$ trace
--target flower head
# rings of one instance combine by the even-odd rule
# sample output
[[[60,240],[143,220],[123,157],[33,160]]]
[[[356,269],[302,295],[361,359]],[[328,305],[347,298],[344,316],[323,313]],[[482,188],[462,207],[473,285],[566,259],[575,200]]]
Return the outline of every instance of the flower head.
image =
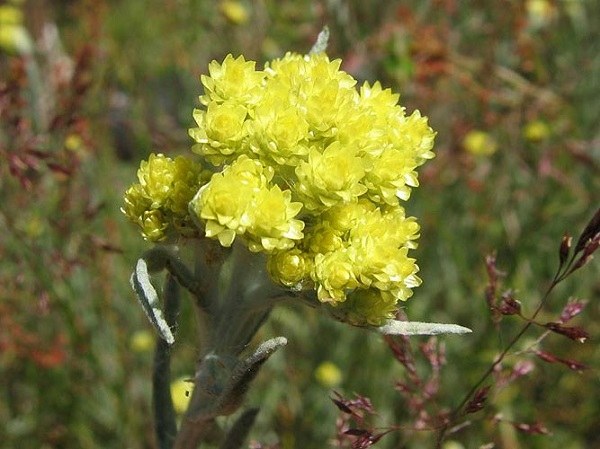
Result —
[[[548,138],[551,134],[551,130],[549,126],[546,122],[539,120],[533,120],[535,121],[528,122],[523,129],[523,135],[526,140],[533,142],[539,142],[544,140]]]
[[[249,13],[247,9],[242,2],[230,0],[226,0],[220,3],[220,11],[228,20],[234,24],[238,25],[242,25],[246,23],[249,19]]]
[[[308,278],[310,271],[310,258],[299,249],[295,248],[290,250],[277,252],[271,255],[267,263],[267,267],[272,279],[276,282],[285,286],[302,289],[301,283]]]
[[[273,173],[270,167],[262,165],[260,161],[241,156],[231,165],[225,168],[223,172],[214,174],[209,182],[200,189],[190,205],[192,213],[204,221],[206,236],[219,239],[222,246],[230,247],[237,235],[245,235],[250,250],[269,252],[276,250],[288,249],[294,246],[294,241],[302,239],[303,222],[294,218],[302,208],[302,203],[292,202],[291,191],[283,191],[276,185],[271,184]]]
[[[340,369],[337,365],[330,361],[324,361],[319,365],[315,371],[314,375],[317,381],[326,387],[330,388],[338,386],[341,382],[343,377]]]
[[[149,352],[153,350],[155,344],[154,335],[146,330],[138,331],[133,334],[130,339],[129,345],[132,351],[140,353]]]
[[[140,167],[140,183],[131,187],[126,194],[124,210],[142,229],[147,238],[159,241],[176,222],[193,222],[200,232],[229,248],[237,238],[252,251],[267,253],[267,268],[273,281],[296,291],[315,291],[318,300],[329,305],[337,314],[356,324],[381,323],[392,316],[398,302],[408,298],[420,283],[416,262],[407,253],[415,247],[419,229],[415,219],[407,216],[401,204],[409,198],[411,189],[418,186],[416,169],[433,156],[432,149],[435,134],[417,110],[408,116],[398,102],[399,96],[377,83],[365,83],[357,90],[355,79],[340,69],[341,60],[330,60],[324,53],[305,56],[289,53],[258,70],[254,62],[229,55],[220,63],[213,61],[209,66],[209,74],[201,77],[205,92],[200,98],[203,108],[193,111],[197,126],[189,131],[195,143],[191,150],[202,158],[203,164],[214,166],[212,177],[200,177],[200,164],[196,170],[195,184],[188,170],[185,182],[178,181],[182,174],[171,169],[172,161],[156,156]]]
[[[357,290],[349,295],[347,301],[333,312],[347,322],[358,325],[367,324],[375,326],[379,326],[385,323],[389,319],[393,319],[397,308],[397,299],[390,293],[373,288],[371,289],[363,289]]]
[[[216,61],[212,61],[209,65],[209,72],[210,76],[202,75],[201,81],[205,89],[205,95],[200,97],[202,104],[208,105],[210,101],[221,103],[227,100],[248,106],[256,102],[260,97],[261,83],[264,76],[263,72],[255,70],[255,61],[246,61],[243,56],[234,59],[232,55],[228,55],[221,64]]]
[[[480,130],[474,130],[467,133],[463,140],[463,146],[466,151],[476,156],[489,156],[496,152],[497,148],[497,142],[487,133]]]
[[[160,241],[166,239],[168,230],[172,230],[184,235],[196,233],[191,218],[188,213],[188,204],[202,183],[203,173],[201,165],[183,156],[179,156],[173,160],[161,154],[151,154],[148,160],[142,162],[137,174],[139,183],[133,185],[125,192],[123,211],[129,219],[140,227],[145,238],[151,241]]]
[[[337,204],[354,202],[367,191],[366,186],[361,182],[366,174],[363,160],[354,153],[353,148],[343,146],[337,141],[322,149],[313,147],[309,152],[307,161],[300,163],[296,169],[297,181],[294,188],[299,196],[303,198],[307,210],[323,211]]]
[[[194,387],[194,383],[189,377],[183,376],[171,382],[170,389],[173,406],[175,412],[180,415],[186,411],[188,407]]]

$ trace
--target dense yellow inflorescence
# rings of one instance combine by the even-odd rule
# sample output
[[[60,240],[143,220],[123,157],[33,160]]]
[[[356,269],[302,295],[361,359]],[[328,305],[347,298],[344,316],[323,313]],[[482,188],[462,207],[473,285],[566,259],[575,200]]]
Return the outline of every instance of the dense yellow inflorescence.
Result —
[[[171,159],[153,155],[138,171],[139,182],[126,192],[124,212],[140,226],[146,239],[159,241],[187,229],[192,221],[209,238],[216,239],[227,248],[238,238],[253,252],[262,252],[268,255],[267,267],[274,281],[296,291],[315,289],[319,301],[333,305],[339,315],[352,323],[378,325],[394,315],[398,301],[405,301],[420,282],[414,260],[407,255],[414,246],[420,229],[415,219],[406,217],[401,202],[408,199],[412,188],[418,186],[416,168],[434,156],[432,150],[435,134],[418,111],[408,116],[398,102],[399,96],[377,83],[356,88],[356,80],[340,69],[341,60],[330,61],[324,53],[305,56],[287,53],[283,58],[270,62],[262,71],[257,70],[254,62],[228,55],[222,63],[213,61],[209,66],[209,74],[201,78],[205,93],[199,98],[203,108],[193,111],[197,127],[189,131],[195,143],[191,150],[201,157],[203,166],[186,158]],[[209,179],[201,167],[210,165],[213,173]]]
[[[131,186],[125,193],[123,211],[129,219],[140,227],[143,237],[151,241],[162,241],[170,234],[193,235],[196,231],[188,211],[188,204],[202,184],[202,179],[207,177],[200,164],[186,157],[178,156],[174,160],[161,154],[152,154],[147,161],[142,161],[137,174],[139,182]]]

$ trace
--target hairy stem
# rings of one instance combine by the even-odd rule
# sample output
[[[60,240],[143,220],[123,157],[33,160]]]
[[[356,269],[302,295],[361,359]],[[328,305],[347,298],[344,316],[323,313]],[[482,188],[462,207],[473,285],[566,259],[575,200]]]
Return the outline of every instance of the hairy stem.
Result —
[[[153,381],[153,404],[156,433],[159,449],[171,449],[177,433],[177,429],[170,388],[171,375],[170,374],[170,346],[163,338],[158,338],[155,351],[152,383]],[[164,305],[165,319],[168,325],[175,330],[176,323],[176,319],[179,309],[179,290],[178,285],[173,275],[167,274],[164,290]]]

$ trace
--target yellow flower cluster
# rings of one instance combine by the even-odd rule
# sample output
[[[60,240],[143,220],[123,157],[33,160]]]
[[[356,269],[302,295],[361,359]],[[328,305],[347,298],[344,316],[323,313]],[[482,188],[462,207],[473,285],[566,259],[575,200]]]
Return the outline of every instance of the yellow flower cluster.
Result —
[[[282,284],[294,288],[316,288],[318,300],[336,307],[336,313],[345,320],[358,324],[366,323],[376,325],[393,316],[398,302],[408,299],[412,294],[412,288],[420,285],[421,281],[416,274],[418,270],[414,259],[408,257],[408,250],[416,246],[415,241],[418,237],[419,227],[414,218],[406,218],[402,207],[378,206],[366,198],[354,203],[341,203],[328,210],[311,226],[307,226],[304,239],[292,250],[280,252],[269,257],[268,266],[271,276]]]
[[[154,214],[168,214],[167,226],[185,218],[184,196],[194,221],[206,234],[228,248],[239,237],[251,251],[268,253],[267,267],[274,281],[297,291],[315,289],[320,301],[331,305],[344,319],[359,324],[380,324],[393,315],[398,302],[407,299],[420,281],[414,259],[408,258],[408,250],[414,248],[419,229],[415,219],[406,217],[400,202],[408,199],[412,188],[418,186],[416,168],[434,156],[432,150],[435,134],[418,111],[408,116],[398,102],[399,96],[377,83],[356,88],[356,80],[340,69],[341,60],[330,61],[325,54],[299,55],[289,53],[258,71],[254,62],[228,55],[222,63],[213,61],[209,66],[209,75],[201,77],[205,93],[199,98],[203,108],[193,111],[197,126],[189,131],[195,142],[192,151],[214,166],[212,178],[199,186],[201,169],[185,158],[189,173],[185,194],[177,194],[177,207],[173,208],[173,182],[162,175],[149,175],[150,164],[158,165],[156,156],[140,168],[140,182],[127,191],[125,212],[142,227],[147,238],[164,235],[164,229],[150,224]],[[152,177],[165,177],[159,187],[148,180]]]
[[[304,222],[293,218],[302,210],[302,203],[291,201],[291,192],[271,183],[274,173],[270,167],[265,167],[258,160],[254,160],[242,155],[220,173],[214,174],[209,182],[200,189],[190,204],[190,210],[205,223],[206,237],[219,239],[221,245],[229,248],[237,235],[243,235],[251,251],[257,252],[262,251],[268,252],[292,248],[297,240],[301,239]]]
[[[188,212],[188,204],[202,183],[203,171],[201,165],[183,156],[178,156],[174,160],[161,154],[151,154],[147,162],[143,160],[137,174],[139,183],[133,184],[125,193],[123,211],[131,221],[139,226],[144,237],[148,240],[156,242],[164,240],[170,232],[181,235],[194,235],[196,231]]]

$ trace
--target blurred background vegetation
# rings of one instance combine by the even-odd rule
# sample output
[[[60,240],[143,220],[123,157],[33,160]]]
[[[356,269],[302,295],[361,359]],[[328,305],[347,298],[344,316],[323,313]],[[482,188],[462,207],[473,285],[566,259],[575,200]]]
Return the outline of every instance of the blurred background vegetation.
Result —
[[[558,244],[565,230],[577,235],[600,203],[600,3],[592,0],[467,1],[253,0],[226,1],[161,0],[0,1],[0,195],[0,440],[3,448],[153,448],[150,386],[153,337],[127,281],[136,257],[149,247],[119,213],[122,192],[134,179],[139,161],[154,151],[172,155],[189,151],[187,132],[201,87],[198,79],[212,59],[221,59],[229,52],[262,62],[291,51],[307,52],[325,23],[332,29],[328,55],[343,59],[343,68],[360,80],[378,80],[399,93],[408,110],[420,109],[437,132],[436,159],[426,165],[406,210],[419,218],[423,231],[416,255],[424,282],[403,310],[412,320],[456,322],[474,329],[470,336],[445,337],[447,364],[442,371],[440,406],[454,407],[517,329],[520,320],[506,318],[496,330],[485,302],[485,256],[496,251],[499,265],[527,314],[532,312],[557,267]],[[290,345],[268,362],[247,401],[262,408],[252,439],[287,448],[324,448],[335,434],[337,410],[328,397],[333,389],[350,396],[355,392],[370,397],[379,413],[376,426],[407,422],[407,405],[393,387],[405,374],[381,338],[328,320],[302,307],[276,309],[261,337],[285,335]],[[593,337],[584,345],[551,334],[542,349],[589,365],[582,373],[538,361],[533,372],[492,396],[489,410],[473,416],[473,424],[452,437],[468,449],[493,441],[498,448],[600,448],[600,345],[600,263],[587,266],[553,295],[543,319],[554,319],[570,296],[591,300],[578,321]],[[173,369],[175,377],[192,375],[196,359],[193,308],[183,307]],[[432,447],[432,434],[405,429],[383,438],[379,447]],[[552,437],[518,433],[510,426],[490,422],[495,413],[519,422],[543,422],[553,433]],[[507,366],[534,356],[526,354],[506,359]],[[534,329],[522,347],[541,334]]]

